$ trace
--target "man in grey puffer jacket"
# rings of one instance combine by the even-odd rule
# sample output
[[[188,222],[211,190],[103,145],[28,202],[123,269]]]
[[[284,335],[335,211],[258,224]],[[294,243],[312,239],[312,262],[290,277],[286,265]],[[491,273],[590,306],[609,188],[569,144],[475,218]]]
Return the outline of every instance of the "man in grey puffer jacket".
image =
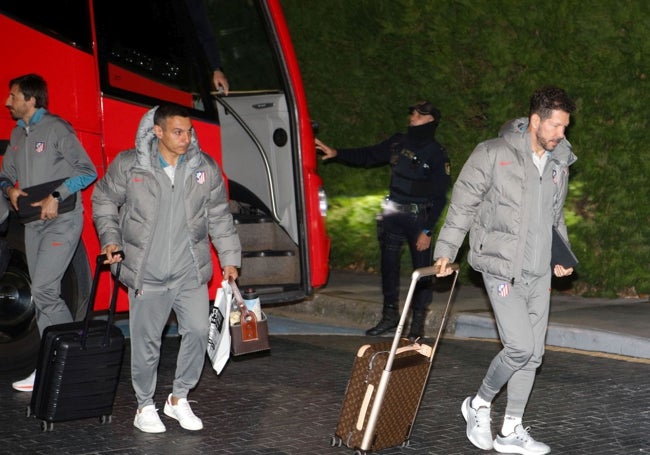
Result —
[[[217,163],[199,148],[187,109],[173,105],[163,105],[148,112],[141,121],[136,138],[136,148],[120,153],[111,164],[103,178],[98,182],[93,193],[93,215],[103,252],[108,255],[108,264],[120,261],[121,257],[114,253],[122,249],[125,255],[120,279],[128,288],[130,309],[131,357],[132,382],[138,403],[134,425],[143,432],[158,433],[166,431],[153,403],[163,329],[172,310],[176,313],[181,341],[172,391],[164,405],[164,414],[179,421],[182,427],[189,430],[203,429],[202,421],[193,413],[187,400],[187,394],[198,382],[203,368],[208,338],[209,297],[207,283],[213,276],[210,239],[218,253],[224,280],[236,280],[241,260],[241,247],[228,206],[224,181]]]
[[[446,265],[455,258],[467,232],[470,237],[469,264],[482,274],[504,348],[493,360],[476,395],[465,400],[462,406],[462,413],[467,422],[466,434],[470,441],[479,448],[506,453],[543,454],[550,452],[549,446],[533,439],[522,424],[523,415],[534,381],[536,371],[542,361],[549,314],[551,273],[559,277],[570,275],[574,269],[557,264],[551,267],[552,230],[554,226],[567,239],[567,233],[563,211],[568,185],[569,166],[577,160],[564,134],[575,105],[563,90],[555,87],[546,87],[536,91],[531,98],[529,118],[515,119],[502,127],[498,137],[479,144],[466,162],[454,186],[449,209],[435,247],[434,256],[442,271],[439,277],[452,273]],[[504,421],[498,436],[493,440],[490,423],[490,406],[495,396],[507,383],[507,403]]]

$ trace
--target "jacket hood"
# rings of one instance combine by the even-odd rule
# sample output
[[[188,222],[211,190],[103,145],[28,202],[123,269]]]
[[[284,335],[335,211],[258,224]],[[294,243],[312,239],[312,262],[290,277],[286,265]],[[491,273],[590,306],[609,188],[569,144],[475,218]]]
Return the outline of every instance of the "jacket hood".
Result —
[[[136,157],[137,166],[149,169],[152,165],[152,159],[158,156],[152,156],[152,151],[157,144],[158,139],[154,132],[154,115],[158,107],[157,105],[146,113],[142,118],[137,129],[135,141]],[[190,160],[190,165],[195,163],[198,158],[200,150],[199,144],[194,130],[192,130],[191,140],[186,155],[186,159]]]
[[[519,151],[531,149],[529,131],[528,133],[529,117],[522,117],[506,122],[499,130],[498,136],[503,138],[507,142]],[[573,153],[571,144],[565,137],[551,153],[551,159],[555,160],[566,165],[570,165],[577,161],[577,157]]]

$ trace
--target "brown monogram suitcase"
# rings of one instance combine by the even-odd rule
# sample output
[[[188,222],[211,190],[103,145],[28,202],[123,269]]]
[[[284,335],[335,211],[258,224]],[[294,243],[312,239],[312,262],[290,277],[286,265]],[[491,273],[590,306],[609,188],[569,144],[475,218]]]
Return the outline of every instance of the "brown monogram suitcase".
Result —
[[[332,446],[344,445],[360,454],[400,445],[408,446],[411,432],[425,388],[436,349],[446,323],[458,274],[458,264],[451,264],[454,274],[453,282],[433,346],[411,342],[401,336],[417,281],[423,277],[433,275],[438,271],[433,266],[417,269],[413,272],[408,293],[393,341],[381,342],[362,346],[358,351],[342,405],[335,434],[330,441]]]

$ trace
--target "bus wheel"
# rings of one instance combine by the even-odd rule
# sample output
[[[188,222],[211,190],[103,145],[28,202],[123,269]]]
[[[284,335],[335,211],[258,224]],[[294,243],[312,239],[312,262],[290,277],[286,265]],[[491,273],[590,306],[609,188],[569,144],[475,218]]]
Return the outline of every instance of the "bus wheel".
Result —
[[[0,278],[0,370],[16,370],[35,366],[40,345],[40,339],[35,317],[35,308],[32,300],[30,279],[25,257],[21,250],[10,249],[11,258],[5,273]],[[90,273],[87,256],[84,248],[80,245],[62,280],[62,295],[75,320],[84,315],[90,286]]]

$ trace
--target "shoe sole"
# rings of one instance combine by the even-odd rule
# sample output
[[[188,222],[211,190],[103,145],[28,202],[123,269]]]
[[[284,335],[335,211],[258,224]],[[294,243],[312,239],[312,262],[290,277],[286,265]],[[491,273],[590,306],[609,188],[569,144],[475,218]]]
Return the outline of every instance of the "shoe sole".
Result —
[[[135,428],[136,428],[144,433],[155,434],[166,432],[166,428],[162,422],[160,422],[162,426],[162,428],[154,429],[146,429],[138,425],[136,420],[135,419],[133,424]]]
[[[482,446],[472,438],[469,428],[466,428],[466,435],[469,441],[476,447],[480,449],[487,450],[491,450],[494,448],[492,443],[488,446]],[[471,397],[466,398],[461,407],[461,411],[464,418],[467,423],[468,421],[468,412],[467,408],[470,407],[470,403]]]
[[[33,392],[33,386],[23,387],[17,386],[13,386],[12,384],[12,388],[17,391],[22,392]]]
[[[514,454],[523,455],[543,455],[547,454],[551,452],[551,450],[538,452],[527,450],[519,446],[512,445],[506,444],[500,444],[495,440],[493,449],[500,453]]]
[[[148,430],[141,427],[134,423],[134,427],[141,431],[145,433],[152,434],[157,434],[166,432],[166,428],[159,429],[153,430]]]

